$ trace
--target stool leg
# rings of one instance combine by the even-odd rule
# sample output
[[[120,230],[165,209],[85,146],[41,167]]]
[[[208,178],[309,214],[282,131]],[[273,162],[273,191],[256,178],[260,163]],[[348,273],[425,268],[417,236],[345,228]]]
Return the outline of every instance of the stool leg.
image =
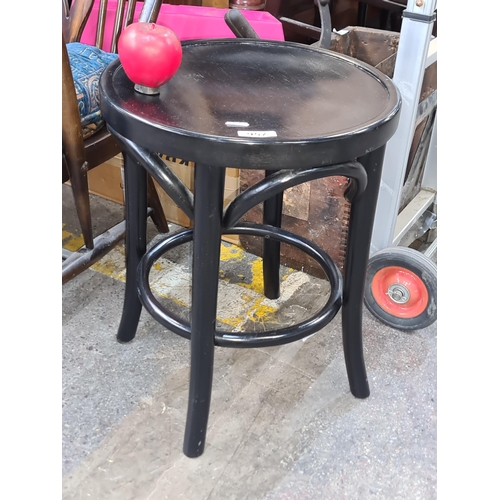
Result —
[[[126,251],[126,276],[125,295],[122,315],[117,335],[117,340],[123,343],[131,341],[135,336],[142,308],[137,291],[137,267],[146,250],[147,201],[147,174],[144,168],[133,160],[124,149],[123,153],[124,159],[125,212],[126,222],[126,233],[125,237]]]
[[[221,235],[225,169],[197,164],[195,170],[193,248],[192,282],[191,359],[189,396],[187,418],[184,440],[184,454],[192,458],[200,456],[204,449],[211,397],[214,355],[214,340],[216,321]]]
[[[366,398],[370,393],[364,360],[362,338],[362,319],[364,290],[373,224],[379,190],[385,146],[357,159],[366,169],[368,180],[367,188],[361,197],[352,203],[349,224],[345,269],[342,312],[342,327],[345,362],[351,391],[356,398]]]
[[[279,274],[280,266],[280,242],[265,238],[263,244],[263,267],[264,293],[267,298],[272,299],[277,299],[280,295],[280,278]],[[279,228],[281,227],[283,200],[283,192],[265,201],[263,205],[263,223]],[[266,177],[275,172],[274,170],[266,170]]]

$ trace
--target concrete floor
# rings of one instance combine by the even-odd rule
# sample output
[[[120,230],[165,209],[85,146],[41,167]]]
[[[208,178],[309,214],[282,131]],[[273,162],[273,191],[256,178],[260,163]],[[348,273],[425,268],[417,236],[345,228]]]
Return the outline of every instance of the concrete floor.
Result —
[[[63,499],[126,500],[214,500],[419,499],[436,499],[436,348],[437,324],[409,334],[386,327],[364,310],[365,358],[372,395],[363,401],[350,395],[342,351],[340,313],[329,326],[307,339],[280,347],[256,349],[216,349],[212,404],[205,453],[195,460],[181,454],[189,379],[189,341],[168,332],[143,311],[136,339],[125,346],[115,341],[124,292],[124,254],[122,245],[90,269],[63,286],[62,349]],[[261,260],[225,242],[222,251],[219,309],[219,326],[228,329],[261,329],[274,323],[287,324],[304,318],[324,303],[328,288],[325,281],[282,267],[283,293],[279,301],[269,301],[261,296]],[[189,247],[166,254],[157,264],[151,277],[151,287],[167,306],[189,316]],[[74,250],[81,244],[69,187],[63,186],[63,246]],[[122,219],[123,207],[93,196],[92,205],[96,230],[107,228]],[[158,238],[154,224],[149,225],[150,241]]]

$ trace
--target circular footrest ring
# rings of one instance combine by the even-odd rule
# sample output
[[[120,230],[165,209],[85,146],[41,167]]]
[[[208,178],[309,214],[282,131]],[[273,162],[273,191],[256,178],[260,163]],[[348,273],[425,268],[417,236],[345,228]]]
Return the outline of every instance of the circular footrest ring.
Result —
[[[321,310],[307,320],[298,324],[274,330],[259,333],[229,332],[216,329],[214,342],[216,346],[227,347],[238,347],[243,348],[281,345],[299,340],[316,332],[328,324],[336,315],[342,305],[342,288],[343,280],[340,271],[330,256],[315,244],[297,235],[283,229],[260,224],[246,223],[240,223],[239,225],[223,231],[223,234],[243,234],[263,237],[289,244],[303,251],[321,265],[326,275],[331,287],[329,298]],[[176,317],[165,310],[153,294],[149,284],[149,274],[154,263],[166,252],[193,239],[193,230],[189,229],[168,237],[158,243],[146,252],[138,267],[138,294],[143,305],[152,317],[165,327],[175,333],[189,339],[191,334],[190,325],[183,319]]]

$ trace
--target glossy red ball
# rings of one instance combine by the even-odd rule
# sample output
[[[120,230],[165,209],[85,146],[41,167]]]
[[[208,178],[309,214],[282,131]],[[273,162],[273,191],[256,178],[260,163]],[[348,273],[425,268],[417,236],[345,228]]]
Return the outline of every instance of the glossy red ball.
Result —
[[[124,70],[129,79],[136,84],[148,87],[158,87],[170,80],[179,68],[182,58],[182,47],[179,39],[172,29],[152,23],[145,23],[139,22],[131,24],[124,29],[118,41],[118,54]]]

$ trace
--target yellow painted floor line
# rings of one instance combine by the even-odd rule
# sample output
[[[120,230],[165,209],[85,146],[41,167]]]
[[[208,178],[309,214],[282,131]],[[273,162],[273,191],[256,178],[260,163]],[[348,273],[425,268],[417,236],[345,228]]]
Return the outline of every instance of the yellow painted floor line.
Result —
[[[65,225],[63,222],[62,236],[63,244],[63,248],[71,251],[75,251],[82,247],[84,243],[83,234],[78,236],[73,234],[68,231],[64,230]]]
[[[262,323],[278,310],[281,304],[290,298],[300,286],[310,280],[309,275],[289,268],[283,278],[287,282],[287,286],[283,288],[280,298],[275,300],[270,300],[263,296],[263,283],[262,258],[257,258],[250,263],[251,279],[250,283],[232,283],[223,279],[219,281],[219,300],[224,306],[220,308],[218,320],[230,327],[232,331],[240,331],[247,321]],[[161,257],[154,265],[150,274],[150,288],[159,297],[170,300],[179,305],[190,308],[191,300],[191,274],[188,268]],[[123,282],[125,281],[125,249],[121,243],[91,267],[95,271]],[[247,255],[241,247],[229,244],[221,244],[221,261],[225,262],[233,260],[243,261]],[[63,247],[73,251],[82,246],[83,242],[82,238],[74,235],[63,229]],[[78,240],[82,240],[77,247]]]

